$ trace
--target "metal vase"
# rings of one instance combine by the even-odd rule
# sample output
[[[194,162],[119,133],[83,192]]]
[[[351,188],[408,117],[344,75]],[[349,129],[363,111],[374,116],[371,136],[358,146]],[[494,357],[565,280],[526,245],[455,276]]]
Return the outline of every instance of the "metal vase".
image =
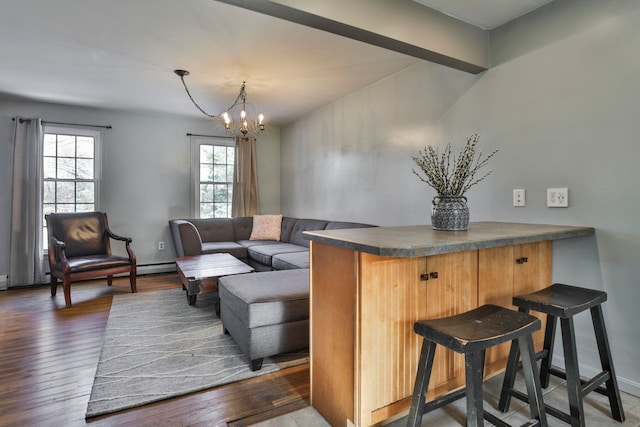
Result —
[[[467,230],[469,221],[469,210],[467,204],[467,198],[464,196],[448,196],[438,195],[433,198],[432,204],[431,221],[433,229],[437,230],[456,231]]]

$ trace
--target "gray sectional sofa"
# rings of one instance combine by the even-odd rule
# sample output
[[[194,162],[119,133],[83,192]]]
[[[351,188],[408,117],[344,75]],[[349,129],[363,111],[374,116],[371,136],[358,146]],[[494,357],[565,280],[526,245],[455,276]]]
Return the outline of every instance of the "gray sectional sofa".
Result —
[[[229,333],[247,356],[251,370],[257,370],[261,368],[264,357],[305,349],[309,347],[309,240],[304,238],[303,231],[316,230],[373,227],[367,224],[310,219],[282,218],[280,240],[250,240],[253,224],[253,217],[243,217],[230,219],[210,219],[170,220],[170,227],[178,256],[184,256],[226,252],[254,267],[257,273],[226,276],[218,279],[218,289],[220,300],[220,315],[225,333]]]
[[[309,230],[315,230],[371,227],[371,225],[358,223],[312,219],[300,219],[288,217],[282,217],[281,236],[279,241],[267,240],[249,240],[252,231],[253,217],[203,219],[177,219],[169,221],[171,232],[178,257],[203,254],[227,252],[250,265],[257,271],[284,270],[288,269],[309,268],[309,240],[304,237],[303,232]]]

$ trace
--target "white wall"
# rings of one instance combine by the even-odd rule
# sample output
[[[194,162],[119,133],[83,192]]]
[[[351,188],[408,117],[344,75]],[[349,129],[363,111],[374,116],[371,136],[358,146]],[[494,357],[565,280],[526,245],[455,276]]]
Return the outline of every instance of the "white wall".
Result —
[[[457,149],[472,133],[480,133],[482,151],[500,150],[490,165],[494,174],[468,192],[472,221],[487,220],[595,226],[596,237],[555,242],[553,280],[608,291],[608,300],[604,308],[617,372],[623,389],[640,396],[640,311],[637,307],[640,297],[640,199],[636,184],[640,179],[640,85],[637,80],[640,75],[640,2],[628,0],[612,1],[556,0],[553,5],[494,33],[496,66],[480,76],[472,76],[431,64],[421,63],[324,107],[282,130],[282,210],[285,215],[343,219],[386,225],[429,224],[429,210],[434,191],[412,175],[412,156],[425,145],[452,142]],[[580,360],[586,374],[599,369],[589,316],[584,312],[577,319]],[[547,187],[569,187],[570,208],[546,208],[545,197]],[[513,188],[526,188],[527,207],[512,207]]]
[[[190,191],[190,139],[186,133],[214,135],[218,132],[209,120],[165,115],[158,115],[74,107],[41,103],[0,100],[0,198],[0,275],[8,273],[11,193],[10,189],[13,123],[11,116],[38,117],[48,121],[85,124],[110,125],[114,128],[103,132],[103,162],[100,209],[108,213],[110,226],[117,234],[131,236],[139,265],[173,263],[175,252],[168,225],[168,219],[190,217],[189,197]],[[280,170],[279,128],[271,128],[266,134],[259,137],[257,144],[261,211],[265,213],[280,213]],[[158,243],[162,239],[166,244],[165,251],[158,251]],[[124,248],[114,244],[113,252],[124,253]],[[156,267],[142,268],[140,272],[159,271]],[[162,269],[176,268],[170,264]]]

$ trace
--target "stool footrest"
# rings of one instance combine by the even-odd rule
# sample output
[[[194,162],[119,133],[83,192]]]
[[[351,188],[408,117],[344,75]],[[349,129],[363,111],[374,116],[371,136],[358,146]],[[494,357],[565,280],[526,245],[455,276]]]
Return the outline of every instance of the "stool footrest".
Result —
[[[460,389],[439,397],[433,400],[426,403],[424,409],[424,414],[433,411],[442,407],[448,404],[458,400],[466,396],[466,388]]]
[[[594,391],[602,395],[608,396],[609,394],[606,388],[600,385],[602,384],[611,378],[610,372],[606,371],[603,371],[591,379],[587,380],[581,379],[582,395],[585,396],[591,392]],[[567,379],[565,371],[559,368],[551,367],[548,373],[557,377],[565,380]]]
[[[571,424],[571,419],[570,415],[564,412],[560,411],[560,410],[545,403],[545,410],[548,415],[551,415],[560,420],[566,423]],[[526,403],[529,401],[527,395],[517,390],[511,390],[510,394],[514,397]]]
[[[512,427],[512,426],[494,415],[490,413],[486,412],[484,414],[484,418],[495,426],[500,427]],[[520,427],[536,427],[540,426],[540,421],[535,419],[526,422]]]
[[[601,387],[599,386],[607,381],[612,377],[608,371],[602,371],[597,375],[590,380],[586,381],[587,382],[582,382],[582,392],[583,396],[595,390],[596,392]],[[602,388],[602,389],[606,395],[606,389]]]

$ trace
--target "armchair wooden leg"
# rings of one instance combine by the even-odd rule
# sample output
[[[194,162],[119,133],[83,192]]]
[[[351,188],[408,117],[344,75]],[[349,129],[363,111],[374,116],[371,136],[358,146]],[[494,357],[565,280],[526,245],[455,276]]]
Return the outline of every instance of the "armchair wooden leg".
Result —
[[[51,276],[50,286],[51,284],[51,295],[52,297],[56,296],[57,288],[57,278],[53,276],[53,273]]]
[[[133,293],[137,293],[136,279],[137,275],[136,270],[134,267],[130,273],[130,278],[131,292]]]
[[[66,306],[68,308],[72,307],[70,292],[70,288],[71,284],[69,279],[65,278],[63,282],[63,287]]]
[[[113,275],[109,275],[108,277],[107,275],[107,282],[108,286],[112,286],[113,280]]]

